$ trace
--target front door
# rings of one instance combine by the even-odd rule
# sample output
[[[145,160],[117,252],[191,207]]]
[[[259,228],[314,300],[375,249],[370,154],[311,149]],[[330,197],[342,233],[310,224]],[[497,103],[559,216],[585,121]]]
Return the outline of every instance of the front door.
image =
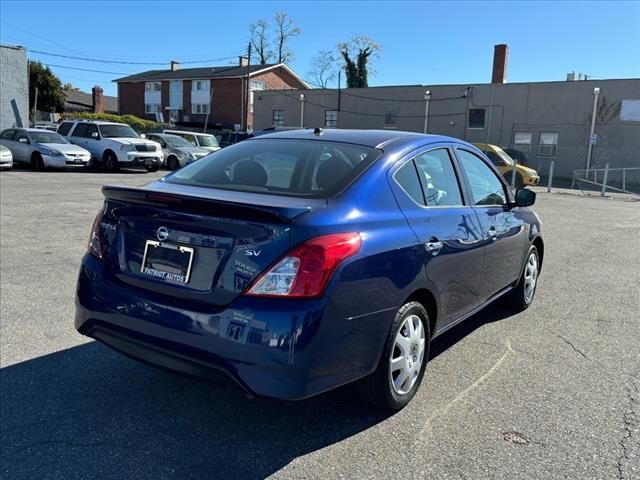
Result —
[[[440,299],[439,316],[441,326],[453,322],[480,304],[482,287],[483,245],[482,233],[474,209],[465,204],[450,149],[445,144],[413,155],[392,173],[390,181],[400,207],[419,240],[424,246],[424,262],[427,276],[438,291],[433,293]]]
[[[484,159],[469,150],[458,148],[456,152],[460,166],[464,173],[468,184],[468,189],[484,235],[485,251],[484,267],[485,277],[483,295],[487,299],[514,283],[519,277],[521,268],[523,264],[523,256],[526,252],[527,235],[525,222],[509,207],[508,200],[507,186],[501,176],[492,169]]]

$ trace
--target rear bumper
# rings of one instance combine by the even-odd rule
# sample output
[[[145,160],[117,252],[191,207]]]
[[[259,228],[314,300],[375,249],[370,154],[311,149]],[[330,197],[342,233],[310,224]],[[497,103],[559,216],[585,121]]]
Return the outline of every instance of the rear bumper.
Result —
[[[75,327],[80,333],[96,339],[129,356],[144,362],[190,375],[207,378],[216,377],[220,371],[231,377],[245,390],[254,394],[290,400],[302,399],[353,381],[372,372],[377,364],[392,313],[377,313],[352,319],[343,318],[328,298],[299,301],[240,297],[224,308],[178,301],[108,279],[102,273],[103,263],[86,255],[81,268],[77,289]]]

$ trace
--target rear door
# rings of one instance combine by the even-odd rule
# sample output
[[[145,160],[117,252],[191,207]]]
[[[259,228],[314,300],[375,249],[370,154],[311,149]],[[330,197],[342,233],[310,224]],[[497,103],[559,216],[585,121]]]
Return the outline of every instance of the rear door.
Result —
[[[485,250],[484,269],[484,295],[487,299],[502,290],[517,280],[519,276],[527,243],[526,224],[510,209],[508,188],[501,175],[489,166],[489,162],[470,150],[463,148],[456,148],[456,154],[467,185],[471,201],[479,219],[484,237]]]
[[[443,325],[454,321],[481,303],[483,254],[482,235],[475,211],[466,204],[450,149],[448,145],[441,144],[412,155],[391,173],[390,182],[401,209],[424,248],[424,262],[427,276],[438,289],[435,293],[440,299],[440,315]]]

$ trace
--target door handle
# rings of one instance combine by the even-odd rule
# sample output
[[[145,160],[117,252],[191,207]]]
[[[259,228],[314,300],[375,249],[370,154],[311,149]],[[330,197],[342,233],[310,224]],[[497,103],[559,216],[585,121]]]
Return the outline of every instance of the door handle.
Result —
[[[444,245],[443,242],[439,241],[435,238],[431,238],[428,242],[425,243],[425,248],[426,252],[431,254],[433,256],[437,255]]]
[[[498,234],[496,228],[493,226],[491,226],[488,231],[488,238],[492,240],[493,241],[497,240],[497,236]]]

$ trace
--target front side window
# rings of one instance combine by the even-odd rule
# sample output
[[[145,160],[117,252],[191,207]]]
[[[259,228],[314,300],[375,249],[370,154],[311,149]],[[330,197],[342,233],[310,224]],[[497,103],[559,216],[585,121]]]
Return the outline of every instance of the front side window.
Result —
[[[428,151],[418,156],[414,159],[422,186],[427,206],[462,206],[463,202],[457,177],[448,150],[444,148]]]
[[[113,124],[104,124],[100,126],[100,130],[102,137],[107,138],[138,138],[139,136],[131,127],[127,125]]]
[[[20,141],[20,139],[24,139],[28,140],[28,138],[25,132],[18,130],[15,135],[15,141]]]
[[[219,144],[215,136],[209,135],[198,135],[198,142],[200,146],[205,147],[219,147]]]
[[[272,125],[275,126],[284,126],[284,112],[281,110],[273,110],[272,113]]]
[[[479,157],[472,153],[465,150],[458,149],[456,151],[461,167],[464,171],[471,187],[471,193],[473,204],[477,206],[502,206],[507,203],[507,199],[503,184],[498,177],[488,165]]]
[[[220,150],[182,169],[164,180],[165,182],[243,192],[262,193],[311,198],[326,198],[339,192],[356,179],[383,152],[369,147],[314,140],[276,140],[263,139],[239,143],[233,148]]]
[[[546,132],[547,133],[540,133],[539,145],[538,150],[538,154],[542,156],[555,156],[557,152],[557,147],[559,134]]]
[[[325,126],[328,127],[336,127],[337,125],[337,111],[335,110],[326,110],[325,113]]]
[[[483,129],[485,125],[485,108],[470,108],[468,115],[468,128],[472,129],[476,128],[477,129]]]
[[[145,82],[145,90],[148,91],[161,91],[161,82]]]

